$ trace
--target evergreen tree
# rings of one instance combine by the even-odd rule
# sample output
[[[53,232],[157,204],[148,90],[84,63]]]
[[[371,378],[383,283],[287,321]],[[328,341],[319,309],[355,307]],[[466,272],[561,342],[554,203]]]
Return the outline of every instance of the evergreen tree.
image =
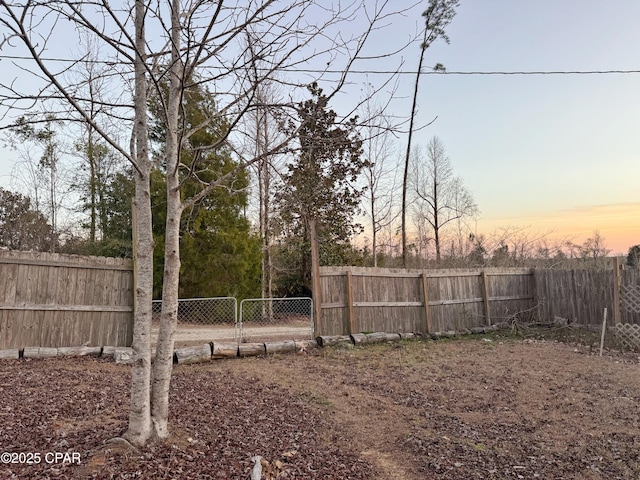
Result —
[[[640,266],[640,245],[637,245],[630,247],[627,255],[626,262],[628,266],[636,267]]]
[[[336,112],[328,108],[328,98],[314,82],[309,88],[312,98],[299,104],[297,109],[298,123],[292,122],[286,128],[288,134],[297,130],[299,149],[295,161],[288,165],[288,171],[283,176],[283,187],[276,197],[280,212],[282,234],[287,241],[288,264],[296,267],[296,272],[289,276],[288,283],[301,287],[310,285],[311,270],[310,259],[310,221],[316,221],[320,246],[320,263],[325,264],[337,264],[352,263],[354,251],[349,242],[354,233],[361,231],[361,226],[353,221],[359,206],[362,190],[354,186],[358,176],[367,163],[362,157],[362,142],[356,130],[357,116],[343,123],[338,123]]]
[[[0,246],[16,250],[24,250],[47,251],[53,250],[58,240],[52,227],[47,221],[46,217],[39,211],[32,209],[30,198],[4,189],[0,187]]]
[[[181,220],[180,259],[181,260],[179,298],[222,296],[235,296],[241,298],[260,295],[260,237],[254,232],[244,214],[248,201],[249,178],[246,170],[241,170],[219,188],[215,189],[193,207],[183,213]],[[182,198],[190,198],[200,192],[204,185],[235,170],[239,166],[228,150],[218,144],[224,136],[229,125],[222,123],[205,122],[214,116],[215,103],[212,94],[203,87],[195,86],[185,91],[180,122],[182,130],[189,133],[187,138],[183,138],[181,160],[186,167],[197,173],[197,179],[192,176],[184,179],[181,189]],[[164,265],[164,231],[166,220],[166,175],[162,168],[152,173],[151,184],[155,248],[154,253],[154,298],[161,298]],[[160,109],[151,101],[151,111],[155,116],[152,128],[152,138],[159,146],[156,152],[157,157],[161,159],[163,153],[161,141],[164,137],[165,123],[158,113]]]

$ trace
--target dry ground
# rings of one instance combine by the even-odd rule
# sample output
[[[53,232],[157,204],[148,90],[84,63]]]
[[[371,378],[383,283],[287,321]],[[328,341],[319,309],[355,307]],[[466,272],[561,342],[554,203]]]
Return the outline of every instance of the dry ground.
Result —
[[[196,324],[178,323],[174,337],[175,347],[191,346],[211,342],[234,343],[236,333],[240,334],[244,342],[260,342],[276,340],[300,340],[313,338],[313,328],[309,320],[305,321],[282,322],[269,324],[263,323],[245,323],[242,329],[236,330],[233,324]],[[152,331],[152,343],[156,344],[158,333],[158,326],[153,326]]]
[[[103,442],[122,433],[127,419],[129,368],[92,358],[0,362],[0,452],[79,452],[82,464],[0,465],[0,478],[110,478],[247,479],[254,455],[262,455],[270,464],[270,478],[329,479],[535,479],[640,479],[640,363],[637,354],[609,353],[601,358],[591,354],[589,348],[546,341],[521,340],[497,337],[468,337],[464,340],[415,342],[352,348],[330,348],[302,354],[227,360],[175,368],[171,394],[172,440],[137,451]]]

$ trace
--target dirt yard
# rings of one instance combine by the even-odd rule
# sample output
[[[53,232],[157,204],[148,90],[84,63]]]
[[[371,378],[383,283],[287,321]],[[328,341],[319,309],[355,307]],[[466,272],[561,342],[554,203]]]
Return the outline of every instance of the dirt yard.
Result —
[[[14,453],[2,460],[27,460],[17,453],[40,453],[40,461],[32,465],[0,464],[0,478],[106,478],[248,479],[254,454],[265,458],[265,479],[640,479],[640,360],[637,354],[608,353],[600,359],[589,348],[552,342],[478,336],[452,341],[423,341],[356,348],[328,348],[302,354],[227,360],[175,368],[171,397],[172,440],[137,451],[103,442],[122,433],[127,423],[129,367],[91,358],[0,361],[0,451]],[[67,460],[45,455],[53,452],[69,452]]]

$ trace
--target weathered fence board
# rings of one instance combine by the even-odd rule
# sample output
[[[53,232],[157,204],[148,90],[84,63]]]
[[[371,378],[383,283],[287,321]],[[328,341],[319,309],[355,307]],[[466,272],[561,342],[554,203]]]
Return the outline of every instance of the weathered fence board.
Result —
[[[601,324],[604,308],[608,308],[612,312],[614,283],[612,270],[538,270],[535,279],[539,305],[539,320],[543,322],[552,322],[558,317],[583,326]]]
[[[354,333],[378,331],[395,332],[417,332],[463,330],[490,322],[492,316],[501,319],[532,308],[535,300],[532,291],[533,270],[528,269],[444,270],[422,270],[378,269],[351,267],[322,267],[320,275],[322,290],[322,335],[346,335]]]
[[[88,257],[37,252],[0,251],[0,349],[22,348],[26,346],[53,347],[79,346],[84,344],[126,346],[131,345],[133,317],[133,275],[131,260],[99,257]]]
[[[356,267],[321,267],[320,274],[322,297],[320,330],[316,334],[324,336],[336,336],[378,331],[395,332],[432,332],[457,331],[514,320],[552,323],[557,316],[585,326],[600,324],[605,306],[612,312],[615,285],[613,270],[546,270],[514,268],[498,269],[423,270],[379,269]],[[621,283],[633,296],[636,288],[640,291],[640,273],[637,269],[621,270]],[[640,323],[640,313],[628,308],[621,311],[620,321],[624,323]]]

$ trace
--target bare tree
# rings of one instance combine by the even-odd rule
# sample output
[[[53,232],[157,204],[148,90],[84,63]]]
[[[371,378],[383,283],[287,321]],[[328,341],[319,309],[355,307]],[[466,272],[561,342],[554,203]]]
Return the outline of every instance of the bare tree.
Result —
[[[408,179],[410,158],[412,146],[412,138],[417,107],[417,100],[420,76],[422,72],[422,68],[425,52],[437,39],[441,38],[449,44],[449,38],[446,34],[445,29],[453,19],[455,15],[455,8],[459,5],[459,0],[430,0],[428,8],[422,14],[425,20],[425,26],[422,42],[420,46],[421,50],[415,81],[413,98],[405,159],[403,182],[402,205],[402,245],[403,263],[406,268],[408,260],[406,221],[407,201]],[[442,65],[438,63],[436,69],[443,69]]]
[[[471,217],[477,213],[478,209],[469,190],[465,187],[461,178],[453,175],[453,170],[450,160],[446,155],[444,147],[437,137],[433,137],[428,145],[425,158],[416,157],[413,167],[413,174],[411,180],[416,201],[415,213],[418,218],[423,220],[432,228],[437,262],[441,261],[441,236],[443,228],[455,221],[464,217]]]
[[[33,192],[35,203],[34,207],[47,216],[55,235],[60,235],[60,215],[66,195],[70,188],[70,172],[63,160],[63,147],[60,140],[60,133],[62,126],[52,115],[43,115],[42,126],[32,125],[25,116],[20,117],[11,130],[17,139],[12,139],[11,143],[20,151],[21,160],[19,169],[14,169],[14,175],[20,176],[20,181],[28,183],[29,190]],[[51,251],[56,248],[56,243],[51,243]]]
[[[248,32],[247,37],[247,52],[250,63],[248,67],[250,75],[256,84],[255,95],[255,108],[248,113],[245,128],[247,140],[248,157],[260,158],[253,166],[257,187],[256,191],[258,207],[258,226],[260,235],[262,256],[261,263],[261,297],[266,298],[273,297],[274,265],[272,255],[272,245],[274,230],[272,217],[273,212],[274,184],[282,167],[279,157],[270,153],[273,147],[282,141],[282,133],[279,127],[280,117],[278,113],[272,106],[282,104],[282,95],[280,87],[281,77],[275,71],[270,80],[260,81],[260,72],[269,66],[264,64],[262,50],[265,46],[261,37],[256,32]],[[264,307],[270,310],[263,312],[267,319],[271,317],[271,303],[266,303]]]
[[[397,189],[397,176],[400,166],[396,163],[390,164],[391,154],[390,135],[394,128],[390,120],[384,113],[384,108],[373,103],[371,95],[367,95],[363,108],[363,115],[368,120],[361,131],[361,136],[363,140],[363,157],[368,161],[363,170],[367,189],[363,195],[364,209],[371,225],[373,266],[377,267],[378,239],[378,234],[385,228],[389,227],[398,217],[397,202],[394,197],[394,193]]]
[[[180,219],[183,212],[234,176],[239,170],[283,151],[298,132],[294,131],[266,151],[243,154],[237,143],[237,127],[248,112],[259,108],[258,86],[273,78],[273,73],[281,69],[294,69],[316,58],[328,65],[342,63],[342,72],[334,82],[329,98],[342,88],[352,65],[361,55],[369,33],[392,14],[385,14],[387,0],[371,7],[355,2],[346,5],[304,0],[249,2],[239,5],[227,5],[224,1],[208,2],[185,0],[151,3],[135,0],[133,5],[114,6],[106,0],[93,1],[89,9],[82,2],[59,1],[18,4],[0,3],[0,25],[3,33],[2,48],[20,44],[33,61],[32,74],[42,81],[39,91],[24,93],[11,81],[0,84],[0,106],[25,109],[24,101],[55,100],[71,106],[96,134],[131,163],[134,169],[135,191],[133,199],[136,291],[130,414],[126,440],[139,445],[153,438],[168,437],[168,394],[173,358],[173,339],[177,318],[180,260],[179,247]],[[54,71],[44,55],[58,23],[69,21],[79,30],[88,32],[110,51],[104,58],[123,81],[121,91],[131,93],[132,101],[112,105],[108,112],[112,121],[133,126],[129,149],[103,128],[84,106],[80,85],[64,83],[60,72],[71,70],[77,62]],[[163,300],[155,359],[152,368],[150,343],[153,239],[151,226],[150,185],[151,162],[149,154],[147,115],[150,88],[158,100],[165,129],[163,166],[166,170],[167,195],[165,237]],[[186,128],[182,114],[184,94],[195,84],[215,84],[218,110],[195,128]],[[223,175],[214,175],[208,182],[200,170],[199,152],[223,149],[236,153],[239,158],[238,170]],[[192,147],[188,162],[182,162],[181,154],[198,130],[212,124],[226,125],[215,144]],[[345,38],[340,34],[339,26],[362,14],[368,23],[360,34]],[[249,52],[245,40],[247,31],[260,32],[263,42],[259,52]],[[200,179],[202,188],[190,198],[181,198],[182,188],[187,179]],[[246,74],[255,55],[265,60],[258,76]],[[323,76],[321,71],[302,82],[290,82],[291,88]],[[295,101],[277,107],[295,112]],[[154,39],[147,38],[147,30],[154,33]]]
[[[80,160],[75,176],[74,187],[80,196],[81,210],[88,212],[89,218],[88,225],[90,242],[104,238],[108,222],[108,213],[105,199],[108,179],[122,164],[122,159],[109,148],[92,125],[108,117],[99,114],[109,107],[108,92],[118,88],[110,78],[109,67],[100,62],[99,49],[95,46],[96,40],[85,32],[79,55],[81,59],[76,70],[70,76],[69,83],[77,82],[83,98],[82,106],[93,122],[79,121],[81,130],[75,143],[75,151]],[[104,130],[110,132],[110,136],[117,138],[111,125],[101,125]],[[77,113],[71,109],[68,114],[71,117],[77,117]]]
[[[581,257],[584,263],[588,264],[594,268],[606,268],[606,258],[611,252],[611,250],[607,248],[605,239],[598,230],[595,230],[592,237],[586,239],[580,248]]]

